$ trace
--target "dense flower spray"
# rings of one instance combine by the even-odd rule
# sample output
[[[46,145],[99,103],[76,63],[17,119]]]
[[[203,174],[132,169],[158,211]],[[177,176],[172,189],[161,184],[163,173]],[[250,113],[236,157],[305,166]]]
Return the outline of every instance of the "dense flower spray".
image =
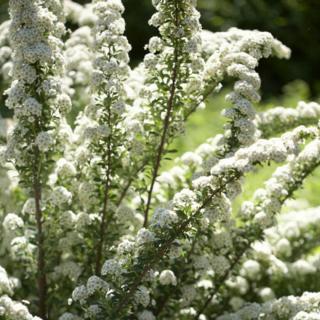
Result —
[[[62,52],[63,44],[60,39],[65,34],[65,28],[63,23],[62,4],[58,1],[48,1],[44,3],[37,1],[18,1],[12,0],[10,4],[11,21],[10,26],[10,41],[12,45],[13,53],[12,75],[13,81],[10,89],[6,92],[8,96],[6,103],[9,108],[14,110],[16,124],[8,139],[6,154],[7,159],[13,162],[19,174],[20,182],[32,199],[33,212],[35,216],[29,220],[34,220],[35,234],[37,249],[37,277],[39,308],[39,314],[44,320],[47,316],[47,308],[46,301],[47,297],[46,252],[45,245],[46,237],[44,224],[50,209],[56,205],[54,198],[50,200],[50,194],[45,186],[52,163],[53,155],[58,149],[59,140],[58,133],[61,114],[71,108],[71,100],[62,90],[59,77],[63,71],[63,59]]]
[[[85,163],[78,162],[78,167],[82,172],[81,183],[79,187],[79,198],[88,200],[82,201],[83,207],[87,213],[98,211],[98,218],[92,227],[98,229],[93,233],[98,235],[95,246],[96,256],[94,260],[94,270],[99,275],[105,250],[105,243],[112,239],[111,235],[117,228],[121,229],[121,225],[115,226],[119,222],[116,213],[117,205],[121,200],[116,198],[119,189],[117,185],[123,181],[125,170],[123,163],[128,159],[128,134],[125,129],[124,123],[130,108],[126,103],[126,95],[124,84],[130,72],[128,52],[132,49],[123,34],[125,29],[125,22],[121,16],[124,10],[122,2],[112,1],[93,1],[93,11],[97,17],[96,25],[94,29],[94,57],[91,84],[92,95],[89,104],[77,120],[78,125],[75,129],[78,135],[78,142],[81,148],[86,148],[88,155]],[[92,199],[86,198],[85,192],[91,192]],[[83,189],[86,183],[92,190]]]
[[[261,81],[257,69],[260,59],[271,57],[289,58],[290,50],[269,33],[232,28],[225,32],[212,33],[201,29],[196,0],[152,0],[155,12],[148,23],[158,29],[158,36],[152,37],[146,47],[147,55],[137,67],[131,69],[129,55],[131,47],[125,36],[124,6],[121,0],[95,0],[84,6],[69,0],[10,0],[10,20],[0,25],[0,80],[11,87],[6,91],[6,106],[14,112],[13,120],[0,119],[0,266],[0,317],[7,320],[154,319],[273,319],[318,319],[319,305],[319,208],[310,208],[306,202],[289,200],[320,164],[319,104],[300,102],[296,108],[277,107],[263,112],[255,112],[260,100]],[[227,82],[232,90],[225,96],[229,106],[222,113],[226,121],[223,132],[208,139],[193,151],[189,151],[176,159],[170,169],[163,171],[163,162],[173,155],[172,142],[184,132],[185,123],[197,110],[205,107],[206,99],[218,93]],[[243,201],[237,211],[233,201],[243,192],[247,176],[270,164],[275,171],[261,188],[256,190],[250,201]],[[65,32],[65,19],[73,28]]]

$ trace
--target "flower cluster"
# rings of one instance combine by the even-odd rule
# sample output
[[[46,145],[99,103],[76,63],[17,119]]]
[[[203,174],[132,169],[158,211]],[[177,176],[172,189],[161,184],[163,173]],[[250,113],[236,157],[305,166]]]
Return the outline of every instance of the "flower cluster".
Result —
[[[167,319],[195,320],[220,319],[318,319],[320,282],[317,276],[320,269],[319,240],[319,208],[311,208],[305,203],[297,209],[290,200],[320,164],[319,103],[300,101],[296,109],[280,107],[257,113],[254,106],[259,104],[261,80],[257,70],[260,59],[270,57],[289,58],[290,50],[267,32],[233,29],[216,33],[202,30],[195,0],[151,0],[156,11],[148,23],[158,29],[158,35],[150,39],[144,61],[131,70],[129,54],[131,47],[125,35],[124,6],[121,0],[95,0],[83,6],[69,0],[10,0],[10,21],[0,26],[0,75],[4,83],[9,82],[6,104],[15,113],[12,120],[0,120],[0,252],[0,319],[29,320],[131,319],[144,320]],[[225,98],[232,105],[223,111],[226,121],[223,132],[208,139],[193,151],[189,151],[174,160],[174,166],[164,172],[162,163],[174,154],[172,142],[183,133],[186,122],[196,110],[203,108],[208,97],[217,93],[231,78],[232,89]],[[267,165],[274,171],[261,188],[256,189],[251,199],[244,201],[238,197],[246,191],[245,180]],[[65,32],[65,20],[73,31]]]
[[[257,114],[256,122],[259,128],[264,134],[265,136],[269,136],[278,132],[282,132],[291,128],[295,127],[299,125],[308,125],[317,124],[319,119],[320,111],[320,106],[318,103],[314,102],[307,103],[303,101],[300,101],[295,109],[289,108],[279,107],[271,108],[273,109]]]
[[[16,163],[31,160],[33,156],[34,148],[45,151],[49,150],[54,142],[53,119],[59,118],[59,112],[63,107],[61,101],[64,97],[59,80],[55,75],[61,74],[63,65],[61,50],[63,44],[59,39],[64,33],[64,25],[50,8],[51,2],[42,7],[36,3],[30,2],[29,4],[12,1],[10,8],[11,18],[10,31],[13,50],[13,61],[12,76],[14,80],[10,88],[7,92],[8,96],[6,103],[9,108],[14,109],[17,124],[12,134],[9,138],[7,154],[9,159],[15,159]],[[57,8],[53,8],[59,13],[59,6],[56,2]]]
[[[93,11],[93,7],[91,2],[85,5],[82,5],[72,0],[64,0],[64,8],[66,19],[72,23],[73,24],[81,26],[93,26],[97,19],[97,17]]]
[[[21,266],[25,266],[29,274],[17,273],[21,279],[28,278],[37,279],[37,284],[39,308],[39,315],[44,319],[47,313],[46,298],[49,283],[48,278],[44,271],[48,262],[45,253],[46,247],[50,242],[49,232],[55,219],[56,209],[63,202],[68,202],[71,198],[67,190],[62,190],[62,187],[52,190],[47,185],[50,171],[53,167],[53,161],[60,153],[59,132],[64,113],[71,109],[71,100],[63,90],[62,77],[64,70],[63,48],[64,44],[61,40],[65,33],[63,10],[61,1],[19,1],[11,0],[9,8],[11,19],[9,29],[9,41],[12,51],[12,85],[6,92],[7,96],[6,106],[14,111],[14,127],[7,137],[7,148],[3,157],[18,171],[22,197],[19,205],[29,197],[26,203],[32,204],[32,215],[23,217],[23,221],[16,214],[8,214],[4,219],[2,224],[5,231],[3,244],[13,261],[20,262]],[[34,292],[30,292],[26,298],[32,299]],[[51,258],[55,257],[52,251]],[[15,208],[20,211],[21,207]]]
[[[9,277],[5,269],[0,266],[0,316],[5,319],[16,320],[42,320],[38,317],[35,317],[30,314],[28,310],[27,304],[28,302],[23,303],[21,302],[15,301],[11,298],[13,291],[18,285],[18,279]]]
[[[0,25],[0,63],[1,71],[0,73],[4,81],[6,82],[10,79],[10,75],[12,68],[12,63],[11,59],[12,51],[9,41],[9,28],[10,22],[6,21]]]
[[[92,62],[93,58],[92,48],[94,40],[91,34],[91,29],[86,25],[75,30],[65,44],[66,48],[64,53],[65,57],[66,70],[65,85],[69,88],[69,92],[73,99],[81,103],[81,106],[75,106],[81,109],[90,102],[90,96],[89,87],[92,70]]]
[[[205,72],[205,78],[219,82],[226,76],[237,79],[234,85],[234,90],[226,96],[227,101],[230,101],[234,107],[223,111],[223,115],[231,120],[226,126],[225,137],[228,148],[223,152],[227,152],[239,147],[249,145],[255,141],[259,136],[254,120],[255,114],[252,104],[259,102],[260,98],[258,91],[261,84],[260,78],[258,74],[255,70],[261,58],[266,58],[273,54],[280,58],[288,58],[290,55],[290,50],[275,39],[268,33],[264,32],[241,30],[234,28],[225,33],[207,34],[205,37],[210,39],[205,47],[204,52],[213,54],[207,60]]]
[[[126,147],[129,143],[125,123],[130,106],[128,104],[124,84],[130,72],[128,52],[131,48],[124,34],[125,23],[121,15],[125,9],[120,1],[93,1],[93,12],[96,17],[96,23],[91,36],[89,27],[82,27],[73,33],[67,43],[67,62],[68,70],[67,78],[72,79],[71,85],[84,101],[84,105],[88,104],[76,119],[76,126],[72,138],[78,147],[71,146],[70,150],[65,151],[66,162],[69,179],[74,179],[77,172],[81,172],[81,178],[72,184],[77,197],[80,201],[81,206],[73,206],[73,210],[83,210],[92,229],[96,229],[90,234],[84,234],[84,241],[90,246],[93,235],[98,242],[93,269],[99,275],[107,244],[115,237],[106,228],[117,229],[114,225],[122,219],[117,217],[117,204],[121,199],[110,199],[116,196],[117,185],[125,179],[126,167],[125,163],[130,156]],[[80,50],[83,56],[76,61],[74,59],[74,53]],[[63,177],[57,165],[57,175]],[[119,223],[117,234],[121,234]],[[89,88],[87,82],[90,78],[90,84]]]
[[[217,317],[220,320],[246,319],[250,320],[257,319],[261,317],[272,320],[273,319],[285,319],[292,320],[313,319],[317,319],[319,314],[319,293],[310,293],[306,292],[301,296],[291,296],[285,297],[275,300],[261,304],[256,303],[245,306],[235,313],[233,314]]]

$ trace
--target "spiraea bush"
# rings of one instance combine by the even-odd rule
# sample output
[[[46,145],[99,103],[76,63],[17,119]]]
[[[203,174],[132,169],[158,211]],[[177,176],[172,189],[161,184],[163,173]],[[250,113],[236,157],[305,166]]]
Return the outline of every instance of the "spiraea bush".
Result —
[[[96,0],[84,7],[69,0],[9,0],[10,20],[0,26],[0,53],[1,81],[9,88],[5,91],[6,105],[15,114],[12,120],[1,120],[0,172],[1,176],[0,239],[0,320],[21,320],[135,319],[142,320],[167,319],[208,319],[233,320],[266,319],[285,320],[320,319],[320,258],[319,253],[320,209],[289,200],[320,164],[320,143],[318,122],[320,107],[316,102],[300,102],[296,108],[279,107],[258,113],[260,78],[256,70],[260,60],[268,57],[289,58],[290,50],[267,32],[232,29],[226,32],[212,33],[202,30],[195,0],[152,0],[156,11],[149,23],[160,31],[146,46],[147,53],[142,63],[132,70],[129,64],[130,45],[125,36],[124,7],[120,0]],[[195,150],[183,154],[167,172],[162,169],[164,161],[174,156],[172,142],[184,132],[185,123],[197,110],[204,108],[208,97],[217,94],[225,83],[233,84],[226,98],[230,106],[222,112],[226,119],[224,132],[207,140]],[[231,205],[241,192],[247,175],[271,163],[276,164],[276,170],[262,188],[256,190],[251,200],[243,202],[238,211]],[[65,29],[66,21],[77,27],[74,31]]]

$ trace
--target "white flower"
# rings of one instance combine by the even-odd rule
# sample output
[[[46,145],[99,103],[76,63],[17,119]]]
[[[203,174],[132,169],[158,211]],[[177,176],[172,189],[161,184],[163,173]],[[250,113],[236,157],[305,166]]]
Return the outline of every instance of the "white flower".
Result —
[[[28,309],[25,305],[20,302],[15,301],[10,298],[9,296],[5,295],[4,295],[0,297],[0,312],[4,312],[5,316],[9,315],[10,319],[17,320],[40,320],[40,318],[38,317],[34,317],[29,313]]]
[[[291,245],[288,239],[284,238],[282,238],[277,242],[275,246],[275,250],[277,254],[284,255],[285,257],[289,257],[291,254],[292,250]]]
[[[212,288],[213,288],[213,282],[211,280],[204,279],[200,280],[198,283],[197,281],[197,286],[198,288],[202,288],[206,290],[208,290]]]
[[[51,195],[51,201],[53,204],[54,205],[59,206],[70,203],[72,199],[72,193],[70,192],[65,188],[61,186],[59,186],[54,189]]]
[[[245,306],[241,309],[239,311],[240,318],[245,319],[257,319],[259,316],[261,309],[260,305],[256,303],[255,303]]]
[[[308,261],[300,259],[300,260],[295,261],[292,265],[292,271],[296,273],[300,276],[310,274],[315,273],[317,269],[310,263]]]
[[[148,306],[150,302],[150,298],[149,291],[145,286],[139,286],[137,290],[134,295],[134,300],[136,304],[140,304],[144,307],[146,307]]]
[[[259,278],[260,274],[261,268],[260,264],[257,261],[253,260],[249,260],[245,261],[242,267],[242,271],[244,275],[248,276],[251,280]]]
[[[88,297],[88,292],[86,288],[86,286],[82,285],[83,286],[76,287],[72,293],[72,299],[75,301],[79,301],[80,303],[84,303]]]
[[[59,175],[68,177],[69,176],[74,176],[76,173],[76,169],[73,163],[63,158],[62,158],[57,161],[56,168],[57,174]]]
[[[267,302],[265,301],[273,300],[275,297],[275,295],[272,289],[268,287],[264,287],[266,288],[262,288],[259,292],[259,296],[261,297],[262,301]]]
[[[105,276],[106,275],[116,276],[116,277],[121,275],[122,274],[124,270],[123,270],[121,265],[120,262],[114,259],[108,259],[110,260],[106,260],[103,265],[101,271],[101,275]]]
[[[145,310],[139,313],[138,314],[138,320],[156,320],[156,318],[151,311],[147,310]]]
[[[138,232],[136,238],[137,243],[140,245],[145,243],[152,242],[155,240],[155,236],[153,232],[145,228],[141,228]]]
[[[79,230],[83,229],[90,225],[92,221],[91,215],[85,212],[80,212],[76,217],[76,225]]]
[[[118,254],[123,254],[130,253],[135,247],[135,243],[132,241],[126,239],[119,243],[117,250]]]
[[[87,315],[90,317],[96,317],[100,315],[102,311],[101,307],[98,305],[90,305],[87,311]]]
[[[272,249],[269,243],[257,241],[252,244],[252,247],[256,256],[262,259],[268,259],[272,254]]]
[[[23,206],[22,210],[22,214],[35,214],[35,200],[34,198],[31,198],[27,199]]]
[[[56,104],[57,104],[59,108],[63,113],[71,111],[72,105],[72,103],[70,98],[67,94],[61,93],[63,94],[58,95],[56,99]]]
[[[80,320],[80,318],[70,313],[64,313],[63,315],[59,317],[59,320]]]
[[[197,166],[201,165],[202,161],[202,158],[198,155],[195,153],[191,152],[187,152],[182,155],[181,160],[184,164],[189,165]]]
[[[155,53],[161,50],[162,48],[162,42],[161,38],[157,37],[151,37],[149,41],[148,47],[150,52],[153,53]]]
[[[208,256],[206,255],[200,255],[202,256],[198,256],[194,257],[194,266],[196,269],[200,271],[205,270],[205,271],[209,269],[211,265],[210,266],[210,261]]]
[[[177,284],[177,280],[175,274],[170,270],[163,270],[160,275],[159,278],[159,282],[163,285],[172,285],[176,286]]]
[[[42,105],[35,99],[31,97],[30,97],[25,100],[23,105],[26,110],[27,114],[30,114],[36,116],[41,116],[42,109]]]
[[[54,141],[51,133],[47,132],[40,132],[37,136],[35,142],[35,144],[40,148],[38,149],[45,152],[48,151],[53,145]]]
[[[23,227],[24,225],[24,223],[22,219],[15,214],[13,213],[8,213],[5,217],[2,224],[4,228],[7,232],[11,232]]]
[[[6,270],[0,266],[0,295],[5,294],[12,294],[13,285],[8,277]]]
[[[236,311],[240,309],[245,303],[245,302],[242,298],[238,297],[232,297],[229,302],[230,305],[234,311]]]
[[[195,208],[197,205],[196,199],[197,201],[196,195],[194,192],[188,189],[183,189],[183,190],[179,192],[176,194],[175,195],[173,199],[173,205],[179,208],[183,208],[188,207]]]
[[[320,320],[320,314],[317,312],[313,312],[309,313],[304,311],[301,311],[295,315],[292,319],[293,320]]]
[[[97,291],[103,289],[103,291],[107,291],[109,287],[109,285],[103,280],[97,276],[92,276],[88,279],[86,287],[88,294],[91,295],[95,293]]]
[[[151,220],[151,225],[154,226],[158,226],[161,228],[167,228],[178,221],[178,217],[176,213],[173,211],[168,209],[162,208],[157,208],[154,213]]]
[[[146,69],[151,68],[155,65],[157,64],[158,60],[157,56],[152,53],[148,53],[150,54],[145,55],[144,60],[144,65]]]
[[[82,272],[81,268],[78,264],[73,261],[66,261],[64,262],[63,262],[54,268],[56,274],[57,273],[58,275],[62,275],[65,277],[69,277],[73,282],[77,281]]]
[[[226,283],[227,287],[232,288],[232,289],[237,291],[240,295],[243,295],[247,293],[249,289],[249,284],[246,278],[244,278],[240,276],[235,276],[237,277],[233,277],[227,280]]]
[[[220,275],[224,274],[230,267],[230,264],[227,258],[223,256],[214,256],[212,262],[212,268],[215,274],[219,276]]]

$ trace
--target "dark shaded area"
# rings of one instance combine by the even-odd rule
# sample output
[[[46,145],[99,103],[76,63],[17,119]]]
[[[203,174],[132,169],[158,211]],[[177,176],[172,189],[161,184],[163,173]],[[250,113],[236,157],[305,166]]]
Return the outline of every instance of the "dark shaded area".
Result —
[[[226,30],[233,26],[246,29],[256,29],[270,32],[276,37],[292,49],[292,56],[291,61],[273,59],[262,61],[259,72],[262,76],[264,92],[270,95],[279,94],[285,84],[296,79],[302,79],[310,85],[311,93],[314,97],[320,93],[320,65],[318,61],[320,54],[320,28],[319,24],[320,0],[225,0],[221,1],[207,0],[198,0],[202,16],[202,23],[205,28],[214,31]],[[141,60],[145,52],[144,47],[150,37],[157,31],[148,25],[148,21],[154,10],[151,4],[151,0],[123,0],[126,9],[125,16],[127,23],[127,35],[133,47],[132,56],[133,65]],[[7,0],[0,0],[0,20],[7,18],[6,7]],[[78,3],[88,3],[89,1],[79,0]]]
[[[213,30],[225,30],[233,26],[246,29],[257,29],[270,32],[277,38],[292,49],[292,57],[290,61],[281,61],[274,59],[262,62],[260,69],[260,73],[263,77],[263,86],[266,92],[273,94],[279,93],[283,85],[295,79],[301,79],[307,82],[310,86],[312,96],[319,95],[320,91],[320,66],[319,62],[320,52],[320,28],[319,24],[320,4],[320,0],[235,0],[213,1],[200,0],[203,16],[203,27]]]

